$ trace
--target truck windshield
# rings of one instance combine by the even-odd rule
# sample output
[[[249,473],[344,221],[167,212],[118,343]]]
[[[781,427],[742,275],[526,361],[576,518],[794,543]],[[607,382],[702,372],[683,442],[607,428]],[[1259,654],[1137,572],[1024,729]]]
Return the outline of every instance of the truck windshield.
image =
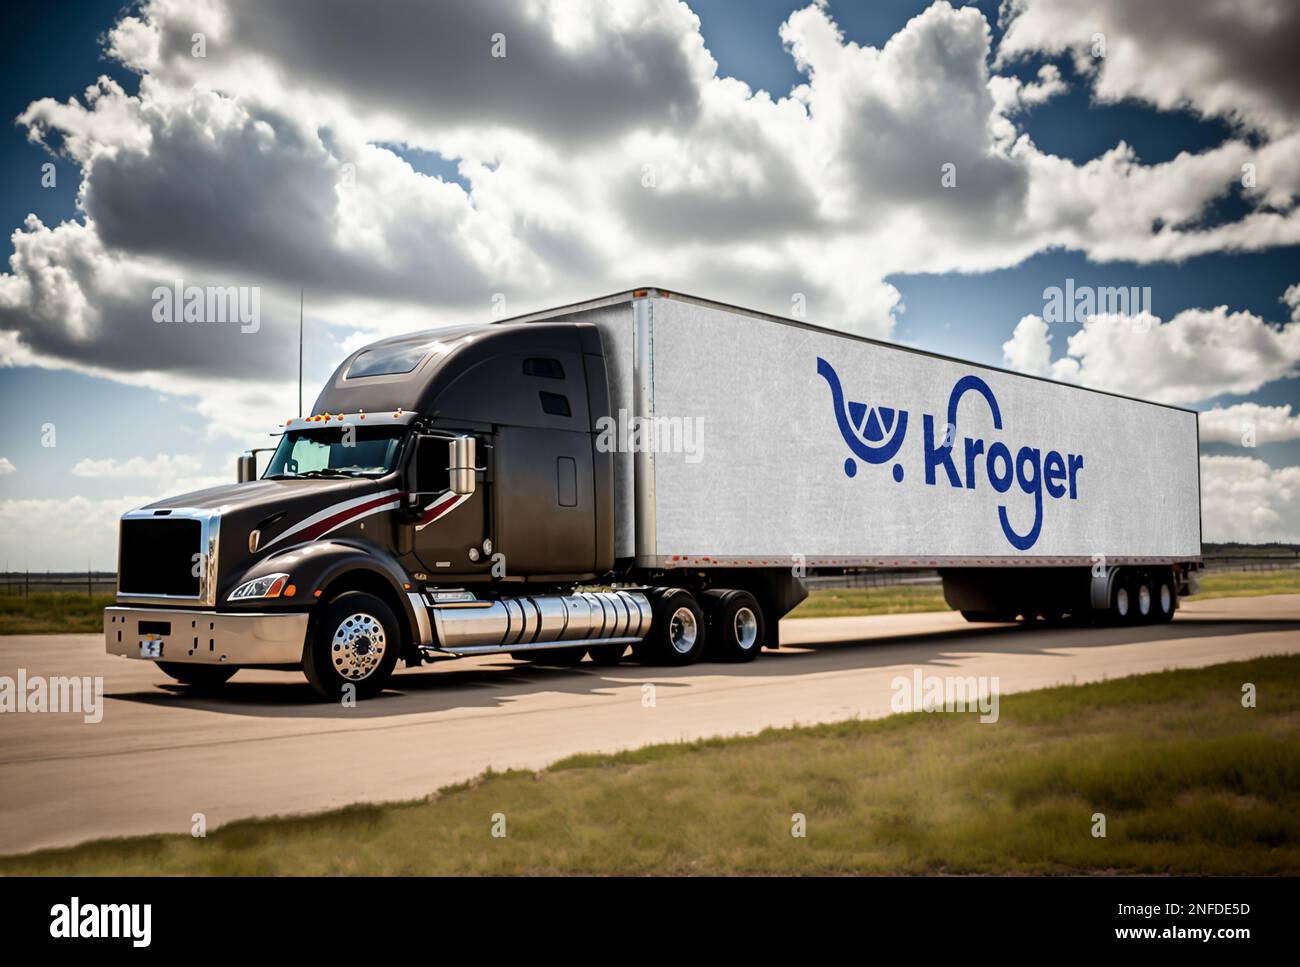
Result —
[[[407,432],[407,427],[396,426],[356,427],[339,425],[291,431],[284,434],[264,474],[263,479],[276,479],[306,477],[377,476],[391,471],[395,466],[401,443]]]

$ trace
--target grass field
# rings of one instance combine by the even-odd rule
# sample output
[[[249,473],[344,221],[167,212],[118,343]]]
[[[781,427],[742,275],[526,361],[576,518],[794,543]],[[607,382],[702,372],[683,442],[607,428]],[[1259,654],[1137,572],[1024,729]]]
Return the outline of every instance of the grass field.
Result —
[[[1270,571],[1226,571],[1200,572],[1200,592],[1186,600],[1220,597],[1254,596],[1268,594],[1287,594],[1300,593],[1300,568],[1286,570]]]
[[[237,822],[197,839],[184,835],[132,838],[0,860],[3,874],[429,874],[584,873],[607,874],[1086,873],[1298,874],[1300,863],[1300,655],[1176,671],[1002,697],[998,724],[980,725],[977,714],[914,714],[801,729],[770,730],[754,737],[654,746],[618,755],[578,755],[543,771],[491,774],[412,803],[358,806],[308,817]],[[1242,682],[1258,686],[1258,708],[1242,708]],[[795,813],[805,816],[806,837],[792,836]],[[1093,837],[1096,813],[1105,814],[1106,837]]]
[[[113,594],[97,594],[91,597],[84,593],[55,592],[34,592],[28,597],[7,594],[0,596],[0,635],[56,633],[92,633],[102,631],[104,608],[113,604],[115,599]]]
[[[818,589],[810,592],[808,597],[786,617],[791,618],[832,617],[939,611],[949,610],[944,599],[941,584],[928,585],[896,585],[871,588]]]

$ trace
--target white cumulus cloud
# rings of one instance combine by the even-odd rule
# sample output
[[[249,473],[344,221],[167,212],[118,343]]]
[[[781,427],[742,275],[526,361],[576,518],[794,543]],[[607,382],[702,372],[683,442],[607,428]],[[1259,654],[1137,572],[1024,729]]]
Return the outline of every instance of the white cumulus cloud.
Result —
[[[1270,406],[1249,402],[1243,402],[1224,407],[1218,407],[1199,413],[1200,437],[1202,443],[1210,442],[1225,443],[1241,446],[1300,440],[1300,413],[1293,414],[1291,404]]]
[[[1173,404],[1190,404],[1222,394],[1248,394],[1268,383],[1300,373],[1300,326],[1271,323],[1252,313],[1219,306],[1212,309],[1187,309],[1164,322],[1148,313],[1095,315],[1087,319],[1079,330],[1068,338],[1063,356],[1051,361],[1051,326],[1034,314],[1021,319],[1003,350],[1005,365],[1018,371]]]
[[[1207,456],[1201,457],[1203,539],[1207,542],[1300,542],[1300,467],[1273,468],[1261,460],[1246,456]]]

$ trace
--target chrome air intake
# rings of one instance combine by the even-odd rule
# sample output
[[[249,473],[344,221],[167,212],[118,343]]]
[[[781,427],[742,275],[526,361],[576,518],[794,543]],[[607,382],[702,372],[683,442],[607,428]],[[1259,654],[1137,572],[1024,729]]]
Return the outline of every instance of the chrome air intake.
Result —
[[[581,645],[630,644],[640,640],[649,630],[652,615],[650,603],[643,593],[633,591],[612,591],[557,595],[526,596],[482,601],[470,599],[429,602],[436,635],[436,650],[456,654],[469,654]]]

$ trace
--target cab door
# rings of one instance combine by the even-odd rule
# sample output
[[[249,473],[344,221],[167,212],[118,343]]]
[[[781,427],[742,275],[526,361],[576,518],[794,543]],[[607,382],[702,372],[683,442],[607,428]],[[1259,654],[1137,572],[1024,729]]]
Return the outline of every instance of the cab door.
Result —
[[[434,580],[440,574],[483,573],[491,567],[490,544],[484,545],[490,536],[489,517],[490,497],[488,492],[491,473],[483,474],[472,495],[460,495],[450,491],[449,442],[446,437],[419,435],[408,471],[410,491],[416,498],[411,513],[413,533],[413,553]],[[478,462],[482,467],[484,459],[490,459],[490,449],[478,446]]]

